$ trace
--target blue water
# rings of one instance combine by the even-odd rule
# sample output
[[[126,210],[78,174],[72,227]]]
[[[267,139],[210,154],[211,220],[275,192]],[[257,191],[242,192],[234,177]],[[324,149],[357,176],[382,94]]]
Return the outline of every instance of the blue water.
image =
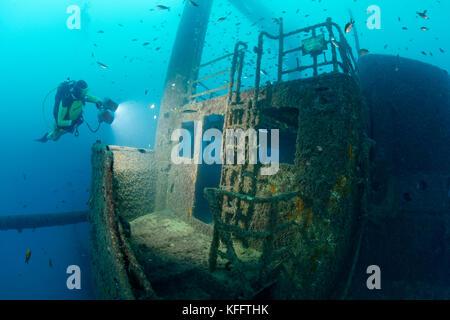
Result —
[[[72,0],[0,0],[0,84],[2,100],[0,111],[0,135],[2,139],[0,163],[1,180],[0,215],[47,213],[87,210],[91,175],[90,147],[97,140],[110,144],[153,149],[159,106],[172,46],[184,4],[183,0],[142,1]],[[330,17],[343,28],[349,20],[349,8],[353,13],[362,47],[373,53],[390,54],[423,61],[450,70],[448,20],[450,1],[385,0],[255,1],[266,6],[264,22],[253,25],[260,17],[260,13],[254,11],[252,17],[247,17],[237,10],[226,0],[215,0],[210,21],[202,60],[207,61],[231,51],[237,39],[248,42],[250,50],[256,45],[258,32],[263,28],[271,33],[275,28],[271,18],[283,16],[286,32],[320,22]],[[75,225],[19,231],[0,231],[0,299],[93,299],[94,295],[89,257],[89,223]],[[91,89],[90,94],[103,98],[108,97],[120,103],[115,122],[110,126],[103,124],[97,133],[91,133],[85,124],[79,128],[79,137],[65,135],[59,141],[40,144],[33,141],[48,131],[45,121],[52,122],[53,95],[46,101],[43,112],[42,105],[45,94],[68,78],[86,80]],[[82,271],[82,290],[68,290],[66,286],[66,267],[73,264],[79,265]],[[381,30],[369,30],[364,23],[369,15],[365,10],[371,5],[378,5],[381,10]],[[69,30],[66,25],[69,14],[65,11],[71,4],[81,7],[81,30]],[[95,106],[89,103],[85,109],[85,119],[94,129],[97,124]],[[429,21],[418,17],[415,12],[428,10]],[[24,263],[27,248],[33,251],[28,265]],[[167,5],[171,10],[155,10],[157,4]],[[250,66],[246,66],[244,74],[255,73]],[[347,36],[350,45],[354,45],[353,33]],[[268,78],[274,78],[274,70],[268,68]],[[243,84],[248,87],[253,86],[250,79]],[[97,62],[107,65],[107,69],[101,69]],[[423,26],[429,27],[429,31],[420,31]],[[218,22],[219,17],[227,17],[224,21]],[[54,265],[49,267],[49,258]],[[201,6],[202,0],[195,0]]]

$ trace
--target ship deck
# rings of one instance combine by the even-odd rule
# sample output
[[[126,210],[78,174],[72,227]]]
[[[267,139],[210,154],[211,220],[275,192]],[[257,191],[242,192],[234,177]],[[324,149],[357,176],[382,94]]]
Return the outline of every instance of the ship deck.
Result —
[[[157,294],[162,298],[169,299],[220,299],[240,298],[241,294],[239,281],[233,280],[230,269],[223,260],[219,259],[216,272],[211,273],[208,269],[208,261],[210,244],[212,239],[210,235],[200,232],[188,223],[169,210],[154,212],[135,219],[130,223],[131,231],[130,243],[139,262]],[[259,254],[256,250],[237,248],[237,254],[241,253],[247,261],[258,258]]]

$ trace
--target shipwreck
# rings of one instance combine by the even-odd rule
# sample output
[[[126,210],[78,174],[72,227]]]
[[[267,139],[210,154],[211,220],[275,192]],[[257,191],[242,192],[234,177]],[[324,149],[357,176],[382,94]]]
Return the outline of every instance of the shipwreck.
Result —
[[[167,76],[166,87],[160,111],[155,150],[146,150],[98,144],[93,145],[92,163],[93,167],[90,220],[93,224],[92,254],[98,297],[110,299],[271,299],[325,298],[335,291],[338,297],[348,285],[349,270],[366,210],[370,144],[366,135],[368,114],[358,85],[356,61],[340,27],[330,19],[316,25],[285,32],[280,18],[277,34],[260,32],[254,67],[254,88],[242,90],[243,69],[249,50],[246,43],[238,42],[230,54],[200,65],[205,32],[210,9],[206,6],[199,10],[187,6],[181,21]],[[280,170],[274,175],[260,175],[261,164],[188,164],[176,165],[171,162],[171,152],[175,143],[171,139],[172,130],[183,128],[193,131],[195,122],[201,122],[204,129],[215,128],[224,132],[228,129],[280,129]],[[278,45],[277,82],[261,84],[261,65],[264,58],[264,46],[273,41]],[[232,61],[228,68],[199,77],[201,69],[228,58]],[[229,82],[214,89],[205,85],[204,81],[224,73],[229,74]],[[303,63],[297,57],[295,66],[286,66],[283,58],[290,54],[311,57],[312,64]],[[312,76],[284,81],[291,73],[298,73],[309,70]],[[302,37],[295,48],[285,49],[284,42],[293,37]]]
[[[282,18],[276,20],[275,32],[261,32],[253,53],[244,42],[238,42],[228,55],[201,64],[201,55],[212,1],[206,1],[200,10],[187,6],[182,17],[168,70],[154,151],[96,144],[92,148],[93,173],[89,219],[92,223],[92,256],[98,297],[109,299],[307,299],[448,297],[450,182],[450,168],[447,161],[450,130],[442,121],[450,120],[448,75],[438,68],[399,57],[370,55],[356,58],[340,27],[329,18],[323,23],[285,32]],[[276,175],[260,175],[261,164],[175,164],[171,162],[171,152],[175,143],[171,138],[173,130],[183,128],[192,132],[195,123],[201,123],[204,129],[214,128],[224,132],[228,129],[278,129],[280,136],[280,166]],[[382,294],[365,289],[366,267],[377,263],[383,265],[389,283]],[[276,71],[277,81],[261,83],[264,46],[276,43],[277,57],[272,63]],[[253,70],[254,86],[242,90],[243,68],[249,64]],[[229,75],[227,83],[216,87],[205,86],[205,81],[223,74]],[[231,60],[227,68],[201,74],[202,69],[227,60]],[[434,83],[432,92],[420,86],[421,76]],[[426,140],[409,139],[414,133],[426,136]],[[412,97],[418,92],[428,98],[415,101]],[[427,267],[434,271],[422,276]],[[291,77],[307,71],[307,76]],[[375,70],[384,70],[374,78]],[[422,67],[420,75],[412,72]],[[254,53],[255,61],[247,58]]]
[[[0,230],[31,228],[77,223],[87,219],[92,223],[91,253],[97,297],[101,299],[358,299],[450,298],[450,277],[450,147],[450,81],[447,72],[424,63],[399,57],[371,54],[355,58],[340,27],[330,19],[315,25],[286,31],[282,19],[274,19],[274,25],[258,35],[258,45],[253,49],[238,41],[228,54],[203,63],[201,57],[213,0],[207,0],[199,8],[185,5],[167,74],[157,130],[156,145],[153,150],[105,145],[99,142],[92,146],[92,175],[89,212],[1,217]],[[181,128],[194,132],[196,122],[206,129],[217,129],[226,134],[227,130],[279,129],[279,171],[273,175],[260,175],[264,164],[207,164],[203,163],[173,164],[170,155],[176,142],[171,140],[172,131]],[[367,269],[369,265],[380,265],[383,277],[383,290],[367,290]],[[245,14],[258,13],[257,1],[230,1]],[[275,81],[262,83],[263,64],[274,67]],[[223,74],[229,78],[216,87],[205,83]],[[245,69],[251,69],[252,85],[244,89]],[[276,59],[267,60],[266,46],[276,49]],[[243,153],[248,161],[249,151],[247,146]],[[359,42],[356,36],[356,48],[359,53]]]

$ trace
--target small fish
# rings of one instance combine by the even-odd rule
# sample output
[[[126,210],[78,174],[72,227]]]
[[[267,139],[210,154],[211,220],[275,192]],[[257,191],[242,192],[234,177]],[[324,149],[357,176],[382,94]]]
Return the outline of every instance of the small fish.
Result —
[[[169,7],[162,5],[158,5],[157,4],[156,9],[161,10],[166,10],[170,11],[170,7]]]
[[[345,32],[346,34],[350,33],[352,29],[355,22],[352,18],[351,21],[345,25]]]
[[[104,64],[100,62],[97,62],[98,65],[103,69],[109,69],[107,68],[109,67]]]
[[[427,55],[426,52],[422,51],[421,53],[426,56]]]
[[[402,27],[402,30],[408,30],[408,28],[406,27]]]
[[[123,25],[119,23],[118,26],[123,27]]]
[[[149,42],[146,42],[142,44],[142,46],[146,46],[150,44]]]
[[[268,74],[265,70],[261,69],[260,72],[261,74],[267,76]]]
[[[135,42],[139,40],[135,38],[130,41]]]
[[[430,29],[426,27],[421,27],[421,30],[423,31],[427,31]]]
[[[424,19],[426,19],[426,20],[430,18],[426,15],[427,11],[426,9],[423,13],[417,12],[418,15]]]
[[[360,49],[360,53],[361,55],[365,55],[369,53],[369,50],[365,49]]]
[[[103,34],[105,32],[102,30],[100,30],[96,33]]]
[[[439,49],[441,53],[445,53],[445,51],[441,48],[439,48]]]
[[[189,0],[189,3],[194,6],[197,7],[199,7],[199,5],[195,2],[191,0]]]
[[[216,21],[221,22],[227,19],[226,18],[226,17],[222,17],[220,18]]]
[[[149,94],[148,93],[148,89],[145,90],[145,95]]]
[[[31,249],[27,249],[26,253],[25,262],[26,263],[28,264],[29,260],[31,256]]]
[[[49,267],[53,267],[52,259],[50,257],[49,262]]]
[[[339,48],[339,47],[338,43],[337,43],[335,38],[333,36],[330,40],[333,45],[337,48]]]
[[[314,91],[319,92],[324,92],[329,90],[329,88],[327,87],[319,87],[314,89],[316,90]]]

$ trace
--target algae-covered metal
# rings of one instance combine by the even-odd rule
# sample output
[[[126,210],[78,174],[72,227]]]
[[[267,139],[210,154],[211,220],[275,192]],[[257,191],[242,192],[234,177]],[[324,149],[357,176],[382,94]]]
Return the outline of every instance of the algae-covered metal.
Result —
[[[366,136],[366,111],[355,75],[356,68],[351,51],[343,36],[339,38],[339,51],[333,46],[334,32],[343,33],[329,18],[325,23],[285,34],[281,19],[279,36],[261,33],[256,50],[255,89],[240,91],[240,84],[246,44],[236,43],[231,68],[227,94],[203,101],[197,101],[205,92],[195,93],[195,87],[202,81],[188,76],[198,72],[199,60],[192,62],[193,73],[185,72],[184,85],[178,90],[168,87],[160,111],[155,150],[142,150],[96,144],[93,148],[93,186],[90,217],[94,224],[93,235],[94,265],[100,296],[106,298],[223,299],[249,299],[261,297],[280,299],[336,298],[343,291],[353,259],[353,251],[361,216],[365,209],[365,196],[368,172],[368,144]],[[221,163],[213,165],[191,161],[186,164],[174,164],[171,159],[175,143],[171,139],[174,130],[183,128],[194,134],[194,143],[203,140],[196,135],[198,127],[221,130],[223,142],[232,130],[280,130],[280,160],[278,173],[263,176],[260,171],[265,165],[248,163],[249,145],[245,146],[246,161],[242,164]],[[316,37],[322,28],[328,35],[320,47],[309,52],[314,62],[312,66],[299,66],[294,70],[283,70],[283,56],[289,53],[308,51],[307,47],[284,51],[284,38],[308,31]],[[260,85],[261,63],[264,36],[280,43],[277,84]],[[283,74],[313,69],[313,77],[283,83]],[[332,60],[321,64],[317,58],[325,49],[331,52]],[[319,74],[319,67],[331,65],[331,72]],[[208,87],[207,94],[220,91]]]
[[[261,165],[222,165],[219,172],[220,182],[213,189],[228,191],[220,196],[220,214],[229,233],[237,257],[250,260],[261,256],[269,265],[270,276],[258,277],[250,275],[247,283],[237,277],[238,264],[227,256],[219,256],[211,269],[210,249],[231,243],[220,243],[212,236],[219,224],[209,223],[205,217],[214,215],[202,206],[203,186],[200,178],[206,166],[197,164],[175,165],[170,162],[172,143],[167,139],[158,140],[156,151],[140,152],[136,149],[95,145],[94,168],[103,162],[111,162],[97,170],[99,181],[110,181],[110,191],[96,196],[91,215],[105,214],[104,207],[114,212],[98,226],[96,233],[111,224],[103,233],[113,232],[115,223],[128,231],[123,241],[119,236],[116,244],[110,238],[112,253],[97,251],[99,264],[105,269],[96,273],[105,276],[108,263],[114,263],[119,271],[124,262],[112,254],[127,242],[133,254],[155,290],[155,294],[163,298],[188,298],[196,294],[201,298],[252,298],[262,294],[275,298],[322,298],[333,297],[333,289],[349,267],[362,208],[365,180],[367,153],[364,122],[364,106],[354,79],[341,73],[311,79],[288,82],[261,88],[258,104],[253,101],[254,89],[242,92],[242,104],[228,105],[226,96],[188,105],[178,110],[167,111],[168,115],[159,126],[160,133],[182,127],[183,123],[197,121],[205,123],[210,115],[219,114],[228,119],[227,127],[280,128],[286,138],[288,154],[278,173],[272,176],[261,176],[258,172]],[[277,257],[267,253],[259,237],[240,238],[239,228],[254,235],[268,227],[278,230],[272,237],[270,243]],[[276,206],[276,218],[271,218],[269,207],[261,203],[243,200],[243,196],[272,199],[283,198]],[[215,292],[206,289],[207,283],[214,283]],[[134,294],[132,282],[123,280]],[[282,195],[290,192],[294,195],[285,200]],[[123,279],[129,277],[128,272],[121,270]],[[197,111],[183,114],[184,108]],[[105,254],[114,256],[99,259]]]

